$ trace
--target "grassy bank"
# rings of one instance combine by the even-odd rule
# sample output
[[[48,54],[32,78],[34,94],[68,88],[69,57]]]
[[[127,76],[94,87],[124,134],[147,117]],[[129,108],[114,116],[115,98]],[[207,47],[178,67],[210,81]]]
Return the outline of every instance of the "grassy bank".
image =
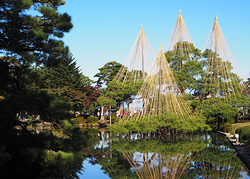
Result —
[[[248,145],[250,145],[250,122],[246,122],[244,123],[240,123],[232,124],[233,131],[238,134],[239,134],[240,138],[240,142],[244,143]]]

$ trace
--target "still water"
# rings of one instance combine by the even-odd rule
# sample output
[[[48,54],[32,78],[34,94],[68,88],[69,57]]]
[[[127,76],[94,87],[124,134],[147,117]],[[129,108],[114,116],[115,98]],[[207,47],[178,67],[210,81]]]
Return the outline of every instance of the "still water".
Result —
[[[93,146],[86,146],[87,153],[87,157],[83,162],[83,167],[81,173],[77,173],[79,178],[104,179],[113,178],[148,178],[152,179],[159,178],[215,178],[231,178],[235,179],[240,178],[250,178],[246,168],[242,162],[237,156],[237,154],[234,149],[225,137],[216,133],[172,136],[171,135],[159,136],[155,134],[150,135],[142,134],[118,135],[113,135],[108,131],[93,129],[91,135],[95,136],[95,141],[90,144]]]

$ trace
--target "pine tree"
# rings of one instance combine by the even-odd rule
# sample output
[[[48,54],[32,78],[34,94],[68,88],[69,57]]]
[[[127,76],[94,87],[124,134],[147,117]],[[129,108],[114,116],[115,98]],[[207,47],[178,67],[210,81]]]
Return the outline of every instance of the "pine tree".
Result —
[[[174,50],[168,51],[165,54],[167,60],[173,72],[179,90],[178,93],[184,94],[188,89],[191,93],[191,91],[195,91],[198,86],[200,86],[201,81],[200,80],[204,74],[203,65],[203,63],[198,61],[200,57],[200,50],[194,47],[195,46],[191,43],[185,42],[179,42],[174,45]]]
[[[9,126],[9,130],[13,130],[15,125],[18,124],[25,128],[22,123],[16,120],[16,113],[23,111],[27,111],[32,114],[41,114],[45,120],[52,120],[51,112],[47,113],[47,111],[51,111],[50,104],[55,98],[43,92],[36,87],[30,88],[34,82],[39,83],[39,78],[41,74],[35,70],[35,68],[58,65],[61,58],[68,50],[68,49],[60,39],[66,31],[67,33],[73,27],[70,16],[65,13],[61,14],[56,10],[66,2],[59,0],[43,1],[33,0],[5,0],[0,2],[0,16],[1,20],[0,25],[1,29],[0,34],[0,45],[1,53],[0,66],[3,77],[0,93],[0,95],[4,97],[0,104],[2,123],[0,127],[2,131],[7,130],[7,126]],[[53,121],[57,118],[53,113]],[[68,110],[70,110],[70,106],[66,105]],[[33,15],[28,11],[34,11]]]
[[[57,65],[47,64],[42,68],[38,70],[42,71],[41,72],[41,79],[44,83],[39,85],[44,89],[55,96],[62,96],[68,98],[73,105],[74,112],[75,111],[80,110],[84,107],[84,103],[86,99],[86,88],[88,88],[92,82],[89,78],[83,75],[80,70],[79,67],[76,66],[76,62],[72,54],[68,53],[67,53],[59,57],[56,61]]]
[[[66,13],[62,14],[58,13],[58,8],[66,2],[59,0],[4,0],[0,2],[0,66],[1,83],[0,88],[0,145],[0,175],[4,178],[16,178],[22,176],[29,178],[37,178],[43,168],[49,164],[45,162],[51,150],[60,156],[58,149],[70,154],[70,147],[66,146],[69,142],[65,142],[65,147],[61,148],[63,140],[51,133],[34,135],[31,130],[27,130],[27,122],[20,121],[16,115],[26,111],[30,115],[40,114],[42,121],[48,121],[53,126],[58,129],[64,128],[65,133],[63,137],[70,137],[74,143],[75,134],[82,138],[77,130],[70,130],[72,126],[70,124],[72,106],[69,100],[63,97],[48,93],[42,78],[47,69],[53,69],[54,75],[59,74],[64,74],[64,78],[70,73],[71,79],[76,76],[76,80],[73,84],[65,83],[71,87],[76,86],[79,82],[79,72],[71,58],[64,58],[64,54],[68,54],[69,50],[60,39],[65,32],[69,32],[72,27],[71,18]],[[64,73],[56,67],[65,68],[67,63],[71,65]],[[83,160],[77,160],[75,156],[72,162],[80,166]],[[73,157],[65,154],[69,159]],[[60,85],[54,82],[53,85]]]

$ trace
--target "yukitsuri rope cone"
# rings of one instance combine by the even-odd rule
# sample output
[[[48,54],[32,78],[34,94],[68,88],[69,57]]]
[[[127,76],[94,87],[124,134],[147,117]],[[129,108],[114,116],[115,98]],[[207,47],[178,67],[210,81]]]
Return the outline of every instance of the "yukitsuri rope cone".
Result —
[[[205,125],[205,119],[197,117],[190,109],[190,104],[189,106],[181,93],[186,90],[179,90],[178,84],[176,84],[175,79],[162,48],[162,45],[149,72],[143,82],[140,89],[132,103],[127,114],[123,116],[122,120],[112,127],[113,130],[118,132],[138,131],[151,132],[155,131],[160,127],[168,127],[175,128],[179,131],[188,132],[202,130],[210,130],[209,126]],[[168,45],[167,45],[170,50],[167,56],[171,58],[179,58],[190,61],[196,59],[195,55],[191,55],[195,49],[192,43],[192,39],[188,31],[181,14],[179,10],[179,14],[171,35]]]
[[[217,111],[218,115],[223,114],[223,116],[228,116],[227,120],[235,120],[231,117],[230,113],[237,113],[240,107],[244,106],[248,106],[247,97],[248,92],[244,88],[242,81],[238,75],[239,71],[238,67],[228,45],[218,22],[217,15],[216,17],[208,37],[205,42],[205,44],[202,51],[203,51],[201,60],[206,60],[205,75],[203,80],[203,84],[197,97],[199,98],[201,104],[199,108],[200,112],[205,116],[209,117],[209,112],[211,118],[211,110]]]
[[[201,130],[207,130],[210,128],[205,123],[204,118],[200,118],[191,111],[190,107],[187,102],[183,97],[184,96],[178,94],[178,88],[175,82],[170,66],[169,66],[161,45],[154,62],[149,73],[145,79],[136,97],[131,106],[131,108],[135,112],[132,114],[127,114],[114,125],[113,129],[117,129],[115,131],[125,132],[132,131],[154,132],[160,127],[168,127],[175,128],[179,131],[189,132]]]
[[[181,13],[181,10],[179,10],[179,14],[176,21],[166,45],[165,51],[175,51],[176,54],[178,50],[181,55],[185,55],[193,52],[193,45],[194,43],[190,34],[185,23]],[[178,42],[178,46],[177,44]]]
[[[113,80],[113,83],[131,81],[144,80],[146,75],[149,71],[155,57],[156,53],[145,33],[143,29],[143,28],[142,24],[141,27],[140,31],[132,48],[123,65]]]
[[[181,12],[181,10],[179,10],[179,14],[171,34],[168,40],[167,45],[165,49],[165,52],[166,58],[173,72],[178,88],[178,93],[184,94],[189,90],[194,89],[197,85],[198,81],[196,80],[202,71],[202,66],[200,62],[199,63],[200,55],[200,50],[195,47],[194,43],[190,34],[183,19]]]
[[[131,107],[129,106],[131,102],[134,98],[140,87],[143,81],[146,77],[154,60],[156,53],[145,33],[143,29],[142,24],[140,31],[133,46],[130,51],[124,63],[112,81],[107,84],[107,92],[105,92],[105,97],[109,99],[120,99],[121,102],[119,106],[121,108],[116,112],[123,115],[126,107],[129,112]]]

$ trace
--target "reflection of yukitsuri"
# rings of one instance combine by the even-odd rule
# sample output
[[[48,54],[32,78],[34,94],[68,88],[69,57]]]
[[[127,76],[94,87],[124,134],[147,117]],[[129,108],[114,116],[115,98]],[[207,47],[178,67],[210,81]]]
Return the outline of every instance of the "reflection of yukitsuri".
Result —
[[[128,162],[131,166],[140,179],[156,179],[169,178],[171,179],[180,178],[185,175],[187,165],[192,158],[191,151],[199,151],[203,149],[206,144],[200,141],[188,141],[189,144],[192,143],[192,145],[186,145],[187,143],[182,144],[184,145],[168,144],[159,144],[152,141],[144,141],[142,142],[147,144],[141,144],[141,141],[135,142],[134,140],[133,144],[134,148],[122,146],[123,149],[118,149],[122,155]],[[144,149],[141,148],[140,145],[144,146]],[[119,146],[119,142],[117,145]],[[152,143],[152,145],[149,144]]]
[[[112,148],[120,152],[124,159],[129,163],[133,170],[141,179],[173,178],[233,178],[248,178],[246,175],[246,171],[242,162],[238,157],[234,158],[234,149],[228,142],[226,138],[216,137],[213,135],[207,138],[207,136],[193,135],[189,138],[178,142],[161,142],[157,137],[157,140],[124,140],[114,141],[112,144]]]
[[[138,176],[139,178],[146,179],[169,178],[173,179],[176,178],[180,178],[185,170],[185,164],[187,157],[185,157],[181,155],[177,157],[176,157],[173,161],[172,156],[162,156],[161,153],[155,153],[149,154],[151,153],[141,154],[144,156],[140,159],[136,158],[136,155],[142,155],[140,154],[134,154],[130,152],[121,152],[121,153],[125,159],[129,162],[131,166]]]

